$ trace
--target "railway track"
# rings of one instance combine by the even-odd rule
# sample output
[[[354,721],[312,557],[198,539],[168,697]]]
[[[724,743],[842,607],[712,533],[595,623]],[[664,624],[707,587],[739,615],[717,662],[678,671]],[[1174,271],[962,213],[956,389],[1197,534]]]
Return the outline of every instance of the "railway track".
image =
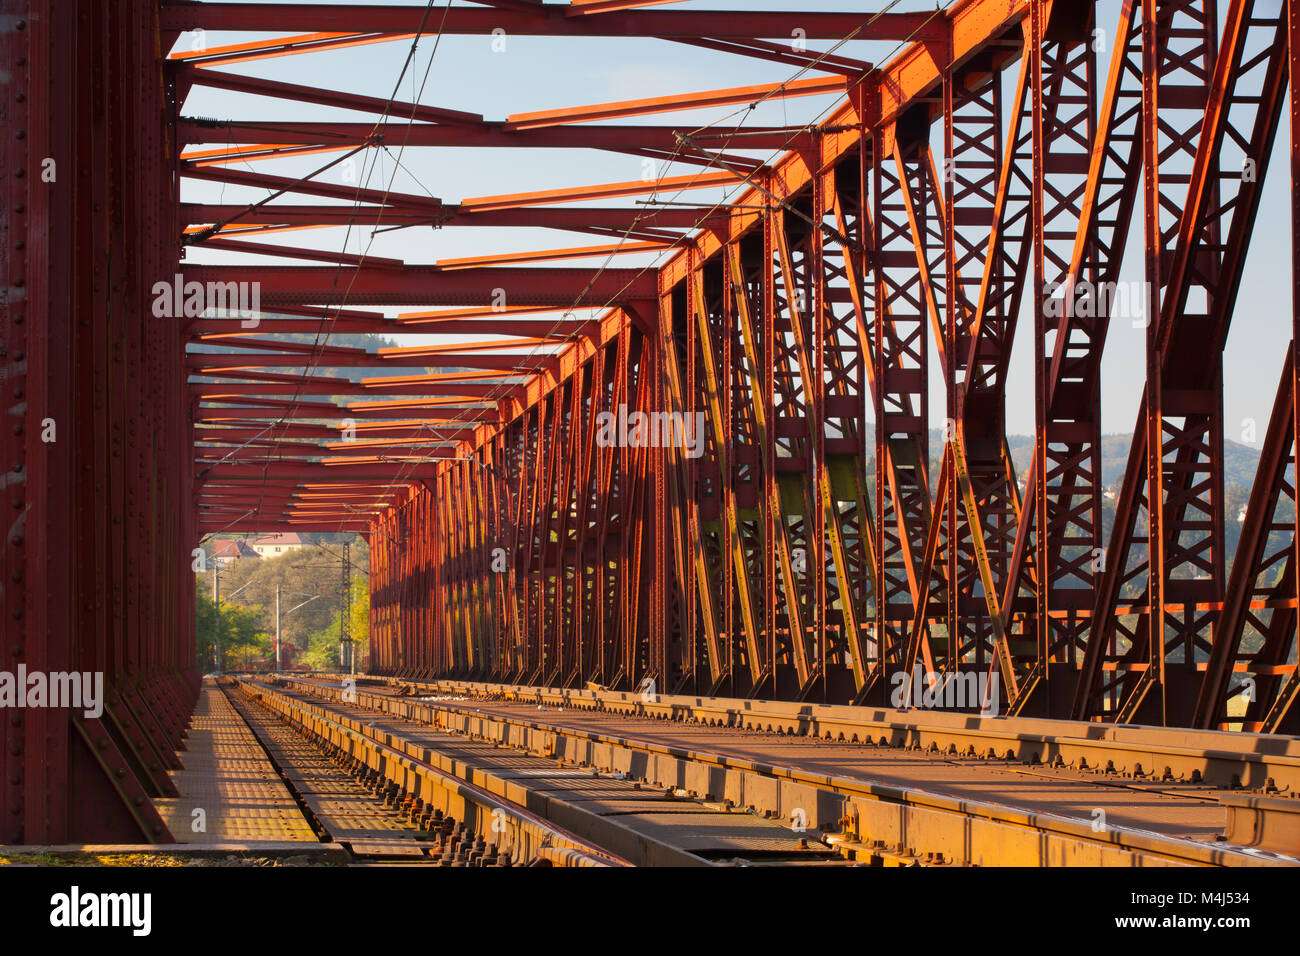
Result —
[[[345,703],[316,699],[267,683],[241,680],[237,686],[247,700],[283,719],[322,750],[363,768],[364,779],[385,793],[395,805],[416,809],[444,806],[464,823],[473,839],[511,847],[517,842],[513,834],[520,820],[551,831],[550,837],[528,849],[563,865],[574,865],[574,850],[604,865],[676,866],[797,864],[842,866],[851,862],[833,846],[763,815],[739,812],[720,802],[696,798],[675,787],[652,786],[620,772],[577,767],[545,754],[525,754],[500,743],[479,740]],[[565,860],[552,859],[560,841]]]
[[[242,693],[232,684],[223,685],[227,698],[258,740],[320,839],[342,845],[354,862],[397,861],[463,867],[531,865],[592,866],[627,865],[622,861],[540,820],[522,809],[449,781],[428,768],[411,767],[425,773],[427,799],[416,798],[369,764],[353,745],[358,737],[336,726],[337,734],[293,718],[289,713],[266,705],[254,694]]]
[[[778,716],[773,710],[800,706],[711,701],[639,700],[636,695],[363,680],[359,687],[326,680],[293,680],[271,683],[243,682],[248,691],[275,699],[284,712],[309,712],[327,720],[350,720],[383,745],[432,755],[468,745],[502,748],[697,801],[707,810],[768,822],[789,834],[799,834],[802,851],[831,852],[840,860],[875,864],[1062,865],[1284,865],[1299,862],[1284,824],[1295,816],[1232,803],[1275,800],[1293,809],[1297,801],[1224,790],[1203,775],[1141,774],[1114,766],[1093,774],[1086,759],[1066,765],[1059,753],[1038,758],[1032,748],[1068,746],[1062,727],[1032,735],[1015,727],[1017,746],[990,757],[970,745],[964,753],[952,739],[944,749],[934,737],[945,730],[915,721],[873,738],[873,715],[856,715],[856,729],[848,726],[845,715],[805,712]],[[691,843],[694,821],[683,818],[658,833],[664,843]],[[559,817],[596,843],[610,846],[571,811],[580,801]],[[991,729],[967,726],[949,732],[992,739]],[[722,712],[741,706],[748,718],[723,719]],[[551,810],[535,788],[530,797],[544,814]],[[470,767],[482,752],[457,758]],[[1244,826],[1262,815],[1274,824]],[[1084,740],[1096,752],[1106,741]],[[1274,754],[1273,767],[1289,757]]]

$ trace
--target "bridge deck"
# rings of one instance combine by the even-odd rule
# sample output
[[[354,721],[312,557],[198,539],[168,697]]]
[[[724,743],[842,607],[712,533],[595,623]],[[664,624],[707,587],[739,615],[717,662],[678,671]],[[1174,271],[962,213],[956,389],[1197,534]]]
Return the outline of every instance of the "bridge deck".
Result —
[[[468,702],[438,702],[441,707],[646,742],[669,748],[711,753],[811,773],[946,794],[955,798],[998,802],[1025,810],[1074,817],[1090,825],[1094,820],[1211,842],[1225,828],[1226,812],[1209,786],[1180,782],[1151,783],[1092,775],[1068,768],[1028,767],[1014,761],[961,757],[895,747],[844,743],[733,728],[722,728],[555,707],[539,711],[538,705],[520,701],[476,701]]]
[[[259,844],[292,843],[318,844],[319,840],[258,740],[223,692],[210,680],[204,682],[187,737],[187,749],[181,756],[184,768],[171,774],[180,796],[154,801],[178,844]]]
[[[587,697],[565,703],[564,692],[536,690],[531,698],[463,684],[447,685],[361,680],[360,687],[334,679],[274,679],[244,682],[246,692],[271,698],[283,713],[346,723],[367,747],[389,748],[436,764],[533,810],[604,846],[598,827],[551,802],[578,803],[591,812],[624,814],[621,823],[674,848],[724,861],[728,841],[709,843],[708,829],[748,820],[776,823],[750,835],[816,853],[832,850],[879,865],[889,860],[998,865],[1097,863],[1223,864],[1296,863],[1298,847],[1248,839],[1233,841],[1232,790],[1197,776],[1095,770],[1016,756],[984,757],[870,740],[826,739],[808,728],[723,726],[699,720],[612,712]],[[674,818],[640,819],[658,811],[644,802],[646,785],[697,805],[691,816],[684,805],[673,808]],[[403,787],[403,772],[380,761],[375,764]],[[574,781],[594,775],[594,790],[577,793]]]

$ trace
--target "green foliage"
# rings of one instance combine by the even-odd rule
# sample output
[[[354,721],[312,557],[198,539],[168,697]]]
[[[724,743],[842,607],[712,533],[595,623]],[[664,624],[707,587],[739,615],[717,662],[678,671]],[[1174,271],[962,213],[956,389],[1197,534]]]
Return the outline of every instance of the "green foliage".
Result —
[[[321,631],[310,635],[306,650],[297,657],[297,662],[314,671],[329,671],[339,669],[339,649],[337,628],[332,635],[329,631]]]
[[[295,663],[322,669],[338,667],[338,618],[342,604],[342,542],[350,543],[353,637],[363,643],[368,636],[368,582],[365,572],[370,560],[364,538],[353,534],[319,535],[331,540],[272,557],[238,559],[219,569],[222,606],[239,608],[251,614],[259,629],[269,635],[267,657],[273,659],[277,584],[281,590],[281,647],[292,647],[298,654]],[[198,589],[211,606],[212,576],[210,571],[197,576]],[[211,667],[212,653],[211,644],[200,646],[200,659],[205,667]],[[358,647],[358,667],[364,658],[364,643]]]
[[[298,660],[312,670],[330,670],[338,668],[340,663],[340,619],[343,611],[339,609],[325,628],[309,636],[307,649]],[[358,576],[354,576],[351,583],[350,636],[354,642],[357,672],[363,672],[368,662],[369,614],[369,591],[366,581]]]
[[[214,668],[216,661],[214,644],[220,646],[220,670],[226,670],[245,660],[266,655],[271,648],[271,638],[261,627],[261,610],[221,602],[220,613],[211,596],[200,591],[197,596],[196,619],[199,666],[206,670]]]

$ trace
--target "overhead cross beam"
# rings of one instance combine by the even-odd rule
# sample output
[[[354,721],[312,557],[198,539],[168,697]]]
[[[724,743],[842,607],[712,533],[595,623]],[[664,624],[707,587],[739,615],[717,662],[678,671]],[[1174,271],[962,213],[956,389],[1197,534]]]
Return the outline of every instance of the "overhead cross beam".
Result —
[[[943,16],[932,13],[860,13],[670,10],[620,9],[571,18],[566,4],[542,4],[533,9],[495,9],[454,7],[426,19],[424,7],[412,6],[349,4],[329,5],[276,3],[163,4],[161,19],[163,30],[256,31],[329,31],[348,34],[412,34],[424,24],[426,31],[452,35],[490,36],[496,31],[522,36],[558,36],[752,39],[789,39],[797,28],[810,40],[839,40],[851,34],[863,40],[940,40],[944,38]]]

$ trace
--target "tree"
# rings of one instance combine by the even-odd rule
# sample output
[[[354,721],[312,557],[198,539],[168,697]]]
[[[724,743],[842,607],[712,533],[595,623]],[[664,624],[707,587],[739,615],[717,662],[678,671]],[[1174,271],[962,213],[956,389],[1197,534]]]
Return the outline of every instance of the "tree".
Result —
[[[262,630],[275,635],[275,605],[277,584],[282,590],[281,642],[302,651],[308,649],[311,636],[329,627],[336,619],[341,603],[341,554],[338,546],[308,546],[273,557],[239,559],[220,570],[222,595],[232,595],[229,602],[259,609]],[[365,569],[368,563],[368,554],[359,537],[352,542],[351,559],[355,568]],[[203,590],[211,591],[211,575],[207,574]],[[299,604],[303,605],[289,613],[289,609]],[[308,601],[315,594],[318,598]]]
[[[198,660],[202,668],[214,667],[222,672],[233,664],[253,657],[264,656],[271,644],[270,637],[261,627],[261,608],[248,608],[222,602],[219,611],[217,604],[206,594],[199,592],[196,609],[196,626],[198,649]],[[220,663],[214,661],[215,648],[219,645],[221,654]]]
[[[309,636],[306,649],[298,661],[313,670],[332,670],[340,667],[341,614],[341,609],[335,613],[327,626]],[[367,581],[357,574],[351,578],[351,596],[350,635],[354,642],[357,671],[364,671],[368,662],[369,650],[369,591]]]
[[[363,660],[368,629],[368,585],[366,574],[370,556],[363,536],[342,533],[337,541],[322,541],[272,557],[237,559],[219,568],[222,606],[239,606],[256,614],[260,629],[270,635],[272,649],[266,656],[274,657],[276,587],[281,587],[281,642],[299,653],[296,663],[327,670],[338,666],[339,613],[342,607],[342,543],[350,544],[353,635],[358,641],[358,667]],[[198,575],[198,593],[212,594],[212,570]],[[212,650],[208,643],[204,666],[211,666]],[[214,560],[209,567],[218,568]]]

